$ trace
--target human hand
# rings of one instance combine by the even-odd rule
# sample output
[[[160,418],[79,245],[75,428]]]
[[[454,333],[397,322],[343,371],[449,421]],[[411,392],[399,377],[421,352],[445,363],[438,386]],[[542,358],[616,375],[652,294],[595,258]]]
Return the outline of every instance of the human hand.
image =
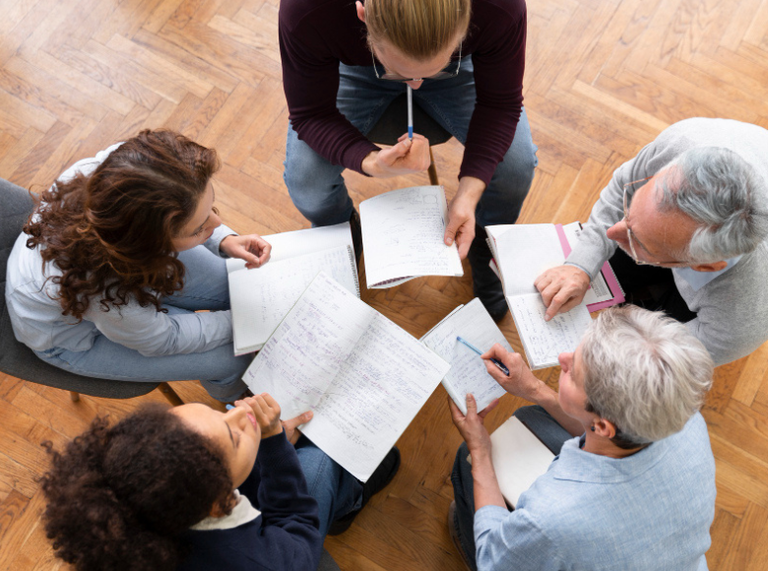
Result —
[[[489,404],[484,410],[478,413],[477,408],[477,404],[474,397],[471,393],[466,395],[467,413],[465,416],[449,396],[448,400],[452,418],[454,424],[467,444],[471,455],[478,451],[484,451],[490,453],[491,447],[490,437],[488,432],[483,423],[486,416],[489,412],[495,408],[499,401],[496,399]]]
[[[295,445],[301,435],[301,431],[297,427],[308,422],[313,418],[313,411],[310,410],[299,415],[291,419],[281,421],[287,438],[291,444]]]
[[[397,145],[369,153],[363,161],[363,171],[373,177],[385,178],[414,173],[423,171],[429,168],[431,161],[429,151],[429,142],[427,138],[415,133],[412,140],[405,134],[398,139]]]
[[[220,250],[230,257],[242,259],[246,261],[246,268],[250,269],[259,267],[269,260],[272,246],[258,235],[254,234],[241,236],[239,235],[230,235],[224,238],[220,243]]]
[[[534,285],[541,294],[543,303],[547,308],[544,320],[549,321],[558,313],[564,313],[581,303],[590,284],[590,278],[583,270],[571,265],[562,265],[545,271],[534,281]]]
[[[482,356],[488,372],[507,392],[535,403],[538,402],[540,390],[545,386],[543,382],[535,377],[523,361],[522,354],[507,351],[502,345],[496,343]],[[509,376],[505,375],[490,359],[496,359],[502,362],[509,371]]]
[[[472,177],[461,177],[459,187],[455,196],[448,206],[448,220],[444,236],[444,243],[450,247],[455,240],[461,260],[466,257],[475,235],[475,211],[486,185],[479,179]]]
[[[243,402],[251,408],[261,430],[261,438],[264,439],[279,434],[283,431],[283,426],[280,420],[280,414],[281,410],[278,404],[270,394],[266,393],[245,398],[237,402]]]

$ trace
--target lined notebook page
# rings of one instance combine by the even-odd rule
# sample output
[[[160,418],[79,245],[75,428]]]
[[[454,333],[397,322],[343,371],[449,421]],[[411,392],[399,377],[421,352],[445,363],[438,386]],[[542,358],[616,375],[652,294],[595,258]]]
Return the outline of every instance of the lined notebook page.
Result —
[[[504,277],[505,295],[510,296],[533,293],[537,292],[533,282],[546,270],[564,264],[565,258],[554,224],[528,224],[526,225],[510,225],[496,240],[497,260],[499,268]]]
[[[482,351],[487,351],[496,343],[501,343],[509,352],[513,349],[478,298],[474,299],[453,312],[423,337],[421,341],[452,365],[442,382],[445,389],[462,412],[466,415],[466,394],[473,393],[479,410],[483,410],[495,399],[507,393],[489,374],[481,357],[464,345],[457,342],[457,336],[460,336]]]
[[[244,380],[254,392],[270,392],[282,407],[282,418],[291,418],[311,408],[314,412],[313,420],[302,427],[302,432],[327,454],[357,478],[366,481],[426,401],[449,368],[448,364],[406,332],[337,284],[326,273],[320,273],[286,317],[246,372]]]
[[[443,186],[423,186],[395,190],[363,201],[360,205],[360,211],[365,257],[366,278],[369,288],[388,287],[402,282],[402,278],[429,275],[460,276],[464,273],[455,243],[450,247],[445,245],[443,240],[447,218],[447,206]]]
[[[269,392],[281,406],[281,417],[287,420],[315,407],[335,377],[342,363],[348,358],[376,312],[322,272],[321,272],[295,304],[244,374],[243,380],[254,393]],[[350,298],[358,303],[350,303]]]
[[[275,261],[271,260],[260,268],[238,270],[228,274],[234,338],[235,355],[239,355],[260,349],[316,275],[323,270],[349,291],[359,297],[359,287],[353,250],[350,245]]]
[[[557,365],[559,353],[574,351],[591,322],[590,314],[584,303],[563,314],[559,314],[547,323],[544,319],[546,310],[539,293],[510,297],[506,298],[532,370]]]

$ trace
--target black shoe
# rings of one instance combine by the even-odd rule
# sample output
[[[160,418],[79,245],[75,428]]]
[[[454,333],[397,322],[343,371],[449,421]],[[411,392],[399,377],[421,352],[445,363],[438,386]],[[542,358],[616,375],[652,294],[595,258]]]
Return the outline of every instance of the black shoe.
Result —
[[[363,249],[361,229],[361,223],[359,214],[357,210],[353,208],[353,212],[349,220],[356,260],[359,269],[360,261]]]
[[[478,297],[495,322],[501,321],[508,312],[508,306],[503,293],[501,281],[489,266],[492,256],[491,251],[486,241],[487,234],[483,227],[476,226],[474,239],[469,249],[468,258],[471,266],[473,282],[473,290],[475,297]]]
[[[372,496],[384,489],[391,482],[398,470],[400,465],[400,454],[397,447],[393,447],[368,480],[363,486],[362,497],[362,504],[360,508],[332,522],[328,531],[328,535],[338,535],[346,531],[351,525],[355,518],[365,506]]]

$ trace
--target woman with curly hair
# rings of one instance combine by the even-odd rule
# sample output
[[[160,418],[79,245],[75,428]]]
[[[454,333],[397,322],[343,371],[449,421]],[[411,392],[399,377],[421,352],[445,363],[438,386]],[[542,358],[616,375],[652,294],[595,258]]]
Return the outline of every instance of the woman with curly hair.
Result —
[[[211,395],[221,401],[233,401],[246,390],[241,378],[250,358],[234,356],[224,256],[243,258],[251,268],[267,262],[271,247],[257,235],[239,236],[222,224],[214,204],[214,188],[210,178],[220,168],[216,153],[172,131],[147,131],[98,153],[95,158],[78,161],[47,190],[18,239],[8,261],[6,301],[16,338],[31,348],[45,362],[80,375],[131,381],[165,381],[199,379]]]
[[[224,414],[198,403],[171,408],[157,404],[146,407],[110,427],[105,418],[97,418],[89,429],[70,443],[62,453],[52,451],[52,469],[42,477],[42,488],[48,502],[44,516],[46,529],[58,556],[80,571],[249,569],[254,570],[317,570],[323,542],[318,519],[345,514],[360,502],[361,485],[310,443],[297,451],[289,440],[296,435],[295,426],[310,419],[311,412],[281,424],[279,406],[267,393],[237,401],[235,407]],[[299,460],[301,455],[313,457],[319,467],[313,478],[323,482],[335,511],[318,513],[318,503],[309,493]]]

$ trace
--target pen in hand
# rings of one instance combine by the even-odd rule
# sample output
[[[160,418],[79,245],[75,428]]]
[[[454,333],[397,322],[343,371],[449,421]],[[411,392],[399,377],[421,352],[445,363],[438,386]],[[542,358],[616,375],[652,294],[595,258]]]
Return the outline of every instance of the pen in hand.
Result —
[[[484,353],[461,337],[457,335],[457,341],[461,343],[479,355],[482,356]],[[493,358],[489,359],[506,375],[509,376],[509,371],[507,367],[497,359]]]
[[[407,125],[408,129],[408,137],[412,142],[413,136],[413,112],[412,93],[412,89],[410,85],[407,85],[407,107],[408,121]]]

